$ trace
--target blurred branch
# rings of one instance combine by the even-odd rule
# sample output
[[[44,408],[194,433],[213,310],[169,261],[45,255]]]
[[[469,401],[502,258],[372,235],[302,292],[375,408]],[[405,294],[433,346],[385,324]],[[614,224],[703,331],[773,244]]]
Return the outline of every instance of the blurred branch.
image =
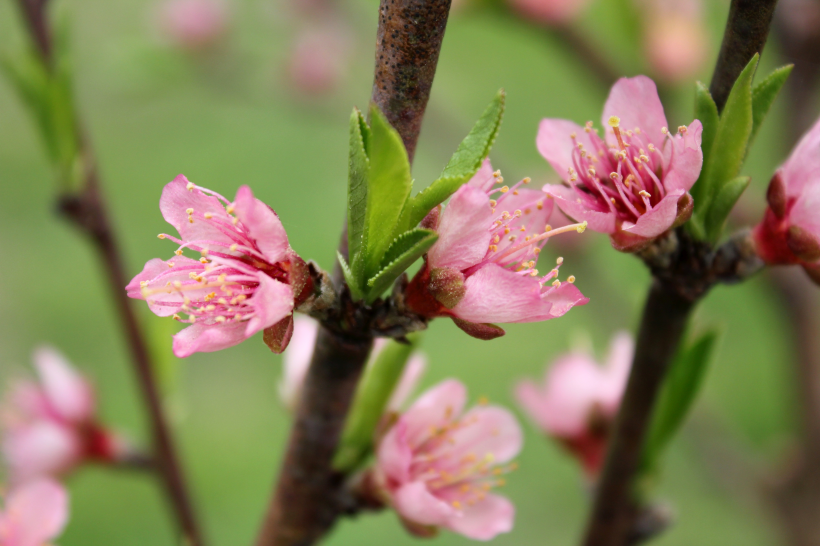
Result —
[[[88,142],[83,138],[81,128],[77,127],[81,158],[84,169],[81,189],[74,193],[66,193],[58,198],[58,211],[84,233],[95,248],[102,263],[121,322],[142,393],[151,428],[153,445],[153,458],[166,489],[185,539],[192,546],[199,546],[204,544],[183,477],[167,420],[164,414],[148,346],[140,324],[124,289],[129,279],[126,275],[121,254],[100,188],[96,165]],[[51,67],[53,54],[51,28],[49,24],[45,0],[19,0],[20,7],[38,51],[46,67]]]
[[[548,32],[558,38],[561,45],[569,54],[577,58],[586,69],[596,79],[603,89],[608,89],[620,78],[620,72],[601,52],[589,39],[569,24],[560,24],[549,28]]]
[[[756,52],[761,54],[767,39],[777,0],[732,0],[726,28],[710,86],[710,91],[719,111],[722,111],[734,83],[743,69]]]
[[[374,310],[351,302],[348,290],[341,288],[342,315],[322,322],[277,485],[256,544],[260,546],[307,546],[319,540],[342,514],[350,512],[349,494],[344,487],[345,476],[332,468],[332,462],[357,384],[373,343],[369,326]],[[372,99],[400,135],[412,161],[436,68],[450,7],[450,0],[382,0],[380,8]],[[347,237],[343,235],[339,250],[345,255]]]

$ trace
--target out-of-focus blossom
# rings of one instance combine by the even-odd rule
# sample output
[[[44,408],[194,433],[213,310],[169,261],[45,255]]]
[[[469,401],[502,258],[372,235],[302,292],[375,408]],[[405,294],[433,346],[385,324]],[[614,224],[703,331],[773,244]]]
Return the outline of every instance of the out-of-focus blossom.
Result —
[[[589,0],[509,0],[511,8],[523,17],[538,23],[552,26],[565,25],[577,18],[589,3]]]
[[[172,240],[178,244],[177,257],[171,260],[151,259],[126,288],[130,297],[146,300],[151,310],[159,316],[172,316],[179,321],[190,325],[174,336],[173,351],[180,358],[199,352],[217,351],[237,344],[261,330],[265,330],[265,340],[273,351],[281,352],[286,347],[292,332],[294,307],[309,294],[312,284],[304,262],[290,247],[284,228],[275,212],[254,196],[247,186],[240,187],[233,203],[216,193],[193,184],[181,174],[164,187],[159,206],[166,221],[178,230],[180,238],[160,233],[159,238]],[[201,253],[202,257],[196,260],[181,255],[185,248]],[[180,313],[185,313],[189,316],[184,320]]]
[[[820,285],[820,119],[802,138],[786,161],[776,172],[770,184],[767,195],[768,205],[763,221],[753,230],[758,254],[769,265],[800,264],[816,283]]]
[[[604,106],[603,123],[606,129],[605,141],[600,138],[590,122],[584,127],[563,119],[543,119],[537,137],[538,150],[562,178],[565,185],[546,185],[543,190],[553,196],[560,209],[569,217],[577,221],[587,221],[590,229],[610,235],[613,246],[621,251],[636,251],[646,246],[658,236],[688,220],[693,210],[693,200],[688,191],[698,178],[703,160],[701,145],[702,124],[696,119],[687,127],[682,125],[674,136],[668,130],[665,114],[653,81],[644,75],[631,78],[622,78],[614,85]]]
[[[229,14],[226,6],[221,0],[166,0],[159,8],[159,23],[163,32],[172,43],[181,48],[192,52],[205,50],[217,44],[226,34],[229,24]]]
[[[605,366],[599,366],[591,355],[579,352],[563,355],[549,368],[542,385],[529,380],[521,381],[516,388],[516,397],[525,411],[545,433],[561,442],[580,462],[588,476],[592,478],[596,477],[603,462],[609,430],[617,412],[630,370],[635,345],[628,333],[619,333],[613,340]]]
[[[300,316],[295,319],[293,335],[288,349],[284,354],[284,370],[282,379],[279,385],[280,398],[288,410],[294,411],[296,407],[312,357],[319,325],[315,320]],[[426,368],[426,359],[420,351],[414,351],[405,366],[404,371],[387,404],[386,411],[391,412],[398,411],[417,385]],[[367,365],[373,364],[386,343],[386,339],[380,338],[376,340]]]
[[[3,434],[2,453],[13,484],[24,483],[43,476],[62,476],[86,461],[114,462],[124,455],[125,444],[98,424],[96,417],[96,406],[93,388],[58,352],[50,348],[39,348],[34,355],[34,363],[39,376],[39,382],[21,382],[15,385],[4,403],[2,416]]]
[[[709,37],[703,16],[701,0],[646,0],[641,3],[641,12],[644,16],[644,45],[646,56],[658,77],[671,83],[676,83],[692,79],[703,66],[709,55]]]
[[[14,489],[6,496],[4,509],[0,511],[0,546],[47,546],[55,538],[61,534],[68,519],[68,495],[61,485],[48,479],[39,479]]]
[[[407,303],[412,310],[424,316],[448,316],[468,334],[484,339],[491,339],[505,333],[499,328],[485,323],[499,322],[508,323],[542,321],[561,316],[575,305],[583,305],[588,301],[573,283],[575,279],[571,275],[565,283],[558,280],[558,266],[541,277],[535,267],[540,252],[550,236],[569,231],[583,231],[586,224],[576,224],[553,230],[547,223],[554,204],[543,192],[521,188],[530,181],[525,179],[511,187],[492,188],[503,180],[487,160],[477,174],[454,194],[449,203],[441,212],[437,206],[421,224],[437,231],[440,237],[427,254],[424,266],[407,287]]]
[[[430,535],[440,526],[473,539],[488,540],[513,528],[514,507],[508,499],[490,492],[494,487],[503,485],[502,475],[513,467],[509,462],[519,453],[522,443],[522,432],[514,416],[507,410],[500,407],[481,405],[464,412],[467,394],[464,385],[456,380],[446,380],[423,394],[398,420],[382,439],[378,447],[374,479],[386,502],[395,509],[409,530],[420,535]]]
[[[318,23],[307,26],[295,39],[287,66],[288,79],[292,87],[299,93],[314,96],[329,93],[335,90],[343,79],[349,67],[352,44],[352,38],[348,27],[338,22]]]

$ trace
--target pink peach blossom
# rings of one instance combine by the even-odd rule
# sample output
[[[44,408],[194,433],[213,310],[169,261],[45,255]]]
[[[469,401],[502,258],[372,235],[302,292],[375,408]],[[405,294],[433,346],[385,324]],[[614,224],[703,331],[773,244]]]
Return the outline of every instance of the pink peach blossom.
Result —
[[[59,483],[46,479],[39,479],[14,489],[6,496],[4,510],[0,511],[0,546],[45,546],[62,533],[68,518],[68,495]]]
[[[520,187],[530,181],[526,178],[513,186],[493,189],[494,185],[503,181],[486,160],[478,173],[455,193],[441,213],[437,207],[422,223],[438,232],[439,238],[427,254],[424,266],[407,288],[407,304],[413,311],[426,316],[448,316],[469,334],[486,339],[503,335],[503,329],[481,323],[502,322],[511,323],[541,321],[561,316],[575,305],[583,305],[588,301],[573,284],[574,276],[563,282],[557,280],[558,268],[554,268],[547,274],[539,277],[535,265],[539,254],[549,237],[567,231],[583,231],[585,225],[577,224],[554,230],[547,226],[553,203],[541,192]]]
[[[550,26],[566,25],[578,17],[589,4],[589,0],[509,0],[510,7],[524,18],[529,19],[537,23],[544,24]]]
[[[349,28],[337,22],[314,24],[301,32],[295,40],[287,68],[289,82],[297,92],[313,96],[330,93],[336,89],[346,74],[350,59],[352,41]]]
[[[643,3],[641,11],[645,17],[644,47],[647,58],[658,76],[667,82],[676,83],[692,79],[703,66],[709,55],[709,38],[702,12],[703,8],[701,0],[650,0]]]
[[[546,185],[543,190],[554,197],[557,205],[567,216],[578,221],[587,221],[590,229],[610,235],[613,247],[625,251],[636,251],[648,245],[653,239],[688,220],[693,209],[693,201],[688,192],[699,176],[703,159],[701,144],[702,124],[696,119],[688,127],[682,126],[674,137],[668,130],[666,118],[654,82],[644,75],[631,78],[621,78],[613,87],[604,107],[603,119],[606,130],[606,142],[600,138],[590,122],[582,127],[570,121],[558,119],[543,119],[537,137],[538,150],[563,179],[565,185]]]
[[[631,367],[634,345],[629,333],[620,333],[614,337],[606,364],[600,367],[591,355],[581,352],[570,353],[559,357],[547,372],[543,384],[539,385],[530,380],[520,381],[516,388],[516,397],[525,411],[545,433],[561,442],[581,463],[588,476],[595,478],[603,462],[609,429],[617,413]]]
[[[311,282],[304,263],[290,248],[285,230],[275,212],[254,196],[247,186],[240,187],[233,203],[216,193],[193,184],[181,174],[164,187],[159,206],[166,221],[176,228],[180,235],[180,239],[161,233],[160,239],[170,239],[179,245],[176,258],[169,260],[151,259],[126,288],[130,297],[146,300],[151,310],[159,316],[172,316],[179,321],[190,325],[174,336],[173,349],[175,355],[182,358],[197,352],[212,352],[235,345],[261,330],[269,329],[278,346],[269,343],[274,350],[281,353],[291,336],[294,305],[310,291]],[[202,257],[196,260],[181,255],[185,248],[201,253]],[[181,318],[180,313],[188,313],[188,319]]]
[[[283,376],[279,386],[279,395],[285,407],[291,411],[295,410],[312,357],[315,341],[319,326],[315,320],[302,316],[295,318],[292,340],[284,355],[284,365]],[[386,411],[398,411],[417,385],[426,368],[426,358],[420,351],[414,351],[405,366],[404,371],[387,404]],[[378,338],[375,343],[367,364],[370,367],[386,344],[386,339]]]
[[[39,348],[34,355],[34,363],[39,375],[40,383],[20,382],[14,387],[4,404],[2,424],[4,433],[2,447],[3,456],[13,483],[23,483],[42,476],[58,476],[68,473],[84,462],[91,460],[111,462],[118,458],[124,446],[121,441],[97,423],[93,388],[58,352],[50,348]]]
[[[487,540],[513,529],[514,507],[508,499],[489,492],[502,483],[498,476],[513,467],[508,464],[519,452],[522,444],[522,432],[513,415],[504,408],[493,406],[478,406],[464,412],[467,394],[464,385],[456,380],[446,380],[423,394],[398,420],[379,443],[374,474],[375,482],[385,499],[397,512],[409,529],[430,531],[437,527],[443,527],[472,539]]]
[[[820,119],[815,124],[802,138],[786,161],[776,172],[770,184],[767,195],[768,205],[763,221],[754,229],[757,252],[768,265],[800,264],[814,281],[820,285],[820,198]]]
[[[201,51],[214,45],[223,38],[228,28],[229,16],[226,5],[221,0],[167,0],[160,6],[159,17],[159,24],[166,36],[177,46],[188,51]]]

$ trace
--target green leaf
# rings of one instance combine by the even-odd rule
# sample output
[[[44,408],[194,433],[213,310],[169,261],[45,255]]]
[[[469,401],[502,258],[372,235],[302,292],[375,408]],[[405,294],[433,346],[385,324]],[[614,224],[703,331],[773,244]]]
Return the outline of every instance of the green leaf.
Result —
[[[653,415],[643,452],[642,473],[657,471],[660,456],[678,431],[690,409],[702,385],[718,335],[716,331],[709,331],[701,336],[693,343],[685,348],[681,347],[675,357],[661,391]]]
[[[361,256],[366,213],[369,160],[367,156],[365,143],[369,138],[369,130],[360,111],[354,107],[350,120],[350,127],[348,191],[348,209],[347,213],[348,225],[348,253],[356,275],[354,275],[357,287],[362,287],[364,283],[364,276],[361,271],[364,260]]]
[[[733,179],[723,186],[713,201],[705,219],[705,234],[707,239],[714,242],[719,238],[727,218],[737,201],[748,186],[751,180],[749,176],[741,176]]]
[[[414,227],[436,206],[446,200],[476,173],[484,160],[488,155],[497,136],[505,108],[505,92],[500,90],[460,145],[437,180],[411,199],[400,223],[400,229],[405,230]]]
[[[407,362],[418,343],[418,335],[411,334],[408,338],[411,342],[406,344],[389,341],[376,358],[371,358],[357,389],[333,462],[333,467],[340,472],[348,473],[356,469],[372,452],[374,435],[390,398],[401,377]]]
[[[754,86],[752,93],[752,101],[753,121],[751,133],[749,140],[749,147],[753,141],[758,131],[770,108],[785,82],[793,69],[793,65],[786,65],[775,70],[761,82]]]
[[[733,86],[719,121],[713,142],[699,179],[696,184],[701,186],[696,193],[694,217],[699,226],[703,226],[713,199],[720,191],[724,185],[736,177],[742,165],[752,128],[752,93],[751,84],[759,57],[756,53],[741,73]]]
[[[713,144],[719,123],[719,117],[717,107],[711,95],[707,86],[700,82],[696,82],[695,107],[695,118],[701,121],[703,126],[701,147],[703,151],[703,165],[707,164],[711,153]],[[701,194],[705,184],[698,180],[691,189],[690,192],[694,199],[695,207],[698,207]]]
[[[359,285],[357,280],[354,276],[349,266],[341,253],[337,251],[337,257],[346,282],[351,292],[351,294],[354,300],[361,300],[363,297],[362,289]]]
[[[368,147],[369,167],[367,177],[367,190],[366,207],[362,246],[364,259],[364,276],[371,277],[379,271],[382,258],[393,239],[395,228],[412,188],[412,182],[408,157],[400,136],[390,125],[378,108],[374,105],[370,110],[371,128]]]
[[[381,271],[368,281],[368,289],[367,302],[372,303],[411,265],[432,247],[438,239],[438,235],[435,231],[418,228],[401,234],[391,245],[384,257]]]

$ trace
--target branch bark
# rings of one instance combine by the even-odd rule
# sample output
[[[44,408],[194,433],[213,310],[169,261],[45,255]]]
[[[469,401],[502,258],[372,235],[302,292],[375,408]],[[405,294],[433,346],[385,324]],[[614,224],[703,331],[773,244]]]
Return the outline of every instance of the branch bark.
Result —
[[[204,542],[190,499],[159,393],[153,365],[142,328],[124,289],[128,281],[113,227],[110,223],[105,202],[101,193],[99,179],[92,153],[78,125],[77,130],[85,170],[82,190],[61,196],[58,201],[58,210],[84,234],[94,246],[103,267],[127,342],[149,420],[153,445],[153,461],[166,490],[186,543],[192,546],[202,546]],[[48,0],[18,0],[20,8],[36,48],[46,67],[51,67],[53,59],[53,37],[47,14]]]
[[[734,83],[746,65],[755,53],[762,53],[767,39],[777,0],[732,0],[726,28],[710,86],[710,91],[720,111],[722,111]]]
[[[256,543],[260,546],[308,546],[319,540],[345,511],[347,498],[343,489],[345,476],[332,469],[332,461],[357,384],[373,343],[369,327],[374,310],[353,302],[340,279],[335,275],[340,286],[341,308],[348,310],[340,320],[326,321],[320,328],[277,485]],[[372,99],[400,135],[412,162],[439,55],[450,7],[450,0],[382,0],[380,5]],[[346,254],[346,237],[343,233],[339,250]]]

